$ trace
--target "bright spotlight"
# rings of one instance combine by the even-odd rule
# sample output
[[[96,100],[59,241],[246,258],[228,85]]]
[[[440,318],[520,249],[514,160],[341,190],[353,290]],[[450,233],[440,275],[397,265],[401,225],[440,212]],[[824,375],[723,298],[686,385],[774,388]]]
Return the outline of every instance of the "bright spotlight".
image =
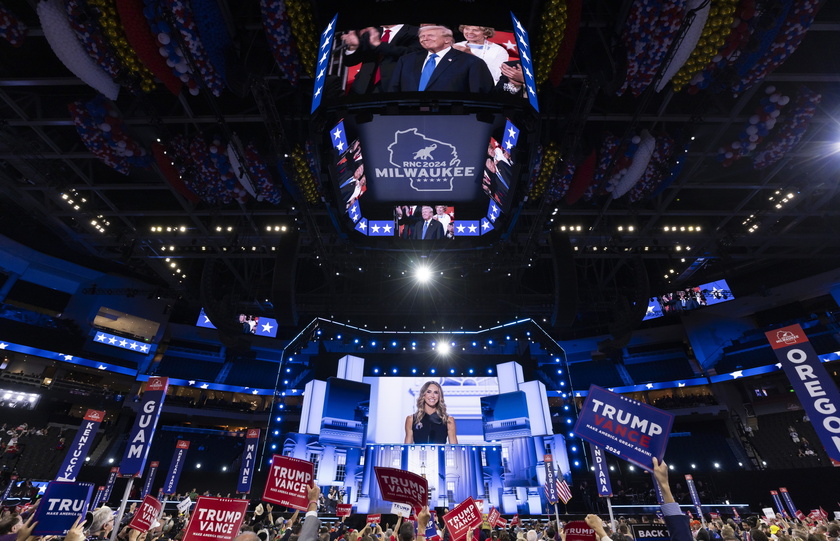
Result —
[[[450,352],[451,348],[451,347],[448,343],[442,342],[437,346],[437,350],[440,355],[446,355]]]
[[[415,272],[415,276],[416,280],[420,283],[426,283],[431,279],[432,275],[432,271],[426,266],[418,266]]]

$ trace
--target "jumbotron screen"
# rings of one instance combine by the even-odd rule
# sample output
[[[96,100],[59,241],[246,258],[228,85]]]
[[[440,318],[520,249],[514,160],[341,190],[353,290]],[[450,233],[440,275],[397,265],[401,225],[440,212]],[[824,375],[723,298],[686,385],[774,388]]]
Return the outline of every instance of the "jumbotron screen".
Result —
[[[669,315],[673,315],[706,307],[735,299],[725,279],[716,281],[665,293],[659,296],[650,298],[646,314],[643,321]]]
[[[282,442],[282,454],[317,463],[317,484],[336,486],[342,494],[341,501],[353,504],[357,513],[389,512],[392,503],[383,500],[374,477],[374,467],[381,466],[404,469],[422,475],[429,481],[429,507],[450,507],[483,487],[488,503],[506,513],[540,511],[545,454],[551,453],[560,472],[570,471],[564,435],[554,433],[545,385],[539,381],[523,381],[521,366],[514,362],[497,365],[494,375],[459,377],[434,376],[384,377],[364,375],[364,359],[347,355],[339,360],[336,376],[312,380],[305,384],[303,405],[298,430],[278,437]]]
[[[475,114],[459,115],[347,116],[330,129],[330,139],[334,152],[333,178],[339,210],[346,214],[348,226],[367,236],[386,236],[417,240],[432,240],[485,235],[497,229],[497,221],[509,208],[519,168],[514,159],[513,151],[519,139],[519,129],[502,115]]]

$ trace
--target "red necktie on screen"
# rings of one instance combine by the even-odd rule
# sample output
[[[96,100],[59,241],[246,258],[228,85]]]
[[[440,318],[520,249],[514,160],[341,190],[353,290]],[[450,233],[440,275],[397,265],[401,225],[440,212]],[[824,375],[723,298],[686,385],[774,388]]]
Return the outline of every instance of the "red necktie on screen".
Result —
[[[391,32],[390,28],[385,28],[380,40],[381,43],[389,43],[390,37],[390,32]],[[378,65],[375,72],[374,85],[379,84],[381,79],[381,71],[379,65]],[[379,55],[378,64],[382,62],[383,55]]]

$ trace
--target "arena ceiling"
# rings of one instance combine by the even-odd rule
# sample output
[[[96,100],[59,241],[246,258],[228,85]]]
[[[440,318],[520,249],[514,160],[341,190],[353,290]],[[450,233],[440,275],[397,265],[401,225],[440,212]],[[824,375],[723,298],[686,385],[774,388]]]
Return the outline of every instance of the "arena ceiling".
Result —
[[[625,142],[642,129],[692,138],[681,175],[659,195],[636,202],[603,194],[571,204],[528,195],[529,172],[524,168],[518,181],[516,215],[507,234],[490,244],[462,250],[439,250],[393,245],[371,249],[337,226],[333,192],[326,189],[324,200],[311,203],[285,192],[279,205],[254,201],[219,205],[190,201],[167,183],[158,167],[134,168],[126,176],[104,165],[83,145],[66,107],[71,101],[92,98],[95,92],[61,65],[45,39],[33,2],[14,0],[3,3],[30,28],[22,47],[0,43],[0,183],[0,232],[46,253],[150,281],[160,293],[179,298],[192,308],[209,303],[238,310],[247,305],[266,315],[292,302],[298,322],[321,316],[362,325],[476,327],[526,317],[555,325],[562,336],[610,332],[617,336],[639,324],[639,303],[651,295],[724,277],[741,295],[834,267],[840,263],[840,200],[838,189],[840,86],[840,5],[825,1],[797,51],[762,82],[735,96],[729,91],[674,92],[670,85],[660,92],[617,96],[614,89],[624,54],[615,45],[632,2],[584,1],[578,41],[568,73],[559,85],[540,88],[541,115],[532,130],[542,145],[556,144],[567,161],[579,161],[596,147],[607,130]],[[292,150],[320,135],[309,114],[312,80],[292,85],[282,75],[268,47],[257,2],[219,2],[234,41],[240,85],[215,97],[206,91],[173,95],[161,85],[151,92],[121,92],[116,104],[134,138],[146,147],[176,135],[221,134],[257,141],[267,161],[293,171]],[[748,157],[724,167],[718,159],[719,148],[737,139],[771,86],[793,102],[802,85],[823,97],[801,142],[777,164],[757,171]],[[382,23],[393,12],[412,19],[412,3],[385,3],[382,13],[361,7],[343,15],[349,27],[364,13],[375,14],[368,24]],[[533,36],[540,32],[544,2],[535,2],[515,8]],[[509,5],[489,1],[476,22],[504,27]],[[438,274],[435,284],[419,287],[411,279],[411,270],[422,261],[429,261]],[[337,3],[313,1],[315,27],[322,29],[338,7]]]

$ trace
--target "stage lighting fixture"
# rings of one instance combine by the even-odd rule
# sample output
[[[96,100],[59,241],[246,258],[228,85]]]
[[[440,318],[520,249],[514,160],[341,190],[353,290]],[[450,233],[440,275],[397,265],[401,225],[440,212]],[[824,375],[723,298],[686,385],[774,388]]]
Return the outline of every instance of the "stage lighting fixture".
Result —
[[[437,350],[440,355],[446,355],[450,353],[451,347],[449,344],[442,342],[437,346]]]
[[[432,271],[425,265],[421,265],[416,268],[415,273],[415,278],[418,283],[427,283],[431,279],[432,275]]]

